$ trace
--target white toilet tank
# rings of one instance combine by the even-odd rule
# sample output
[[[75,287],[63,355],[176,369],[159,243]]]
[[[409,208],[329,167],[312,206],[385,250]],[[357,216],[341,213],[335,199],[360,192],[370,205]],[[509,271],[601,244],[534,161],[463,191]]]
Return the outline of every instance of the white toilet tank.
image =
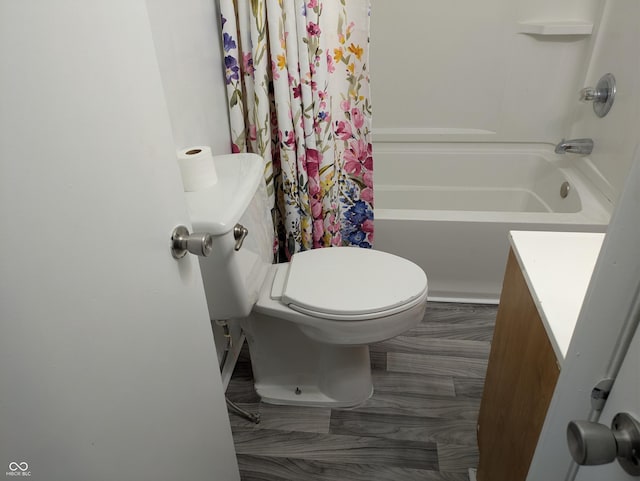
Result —
[[[211,256],[199,258],[208,306],[211,319],[225,319],[246,317],[257,300],[261,285],[273,260],[273,228],[270,209],[267,204],[267,194],[263,175],[264,165],[262,157],[254,154],[233,154],[213,157],[219,181],[215,185],[195,192],[184,192],[194,232],[207,232],[213,235],[213,250]],[[239,224],[249,230],[239,250],[235,249],[238,242],[234,236],[234,228]]]

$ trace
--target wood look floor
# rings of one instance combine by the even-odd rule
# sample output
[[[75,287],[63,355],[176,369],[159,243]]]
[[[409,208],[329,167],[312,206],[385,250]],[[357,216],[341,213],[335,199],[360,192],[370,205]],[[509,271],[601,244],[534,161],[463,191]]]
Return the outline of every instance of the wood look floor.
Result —
[[[395,338],[371,346],[374,387],[373,397],[356,409],[337,409],[276,406],[262,403],[253,389],[251,369],[246,346],[240,357],[227,391],[227,396],[242,407],[261,414],[261,424],[255,425],[229,412],[242,481],[297,481],[308,480],[331,481],[468,481],[468,468],[476,468],[478,460],[476,426],[497,306],[437,303],[429,302],[424,320],[415,328]]]

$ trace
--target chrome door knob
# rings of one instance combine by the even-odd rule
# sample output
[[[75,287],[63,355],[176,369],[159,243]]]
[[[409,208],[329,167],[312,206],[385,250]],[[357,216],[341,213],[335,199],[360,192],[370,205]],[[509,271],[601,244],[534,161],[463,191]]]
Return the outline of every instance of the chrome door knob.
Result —
[[[602,424],[586,421],[570,421],[567,430],[567,439],[572,458],[580,465],[596,465],[607,464],[614,461],[617,456],[617,443],[612,430]]]
[[[181,225],[175,228],[171,237],[171,251],[174,258],[179,259],[185,256],[188,252],[198,256],[207,257],[210,255],[213,249],[213,238],[211,234],[205,233],[194,233],[190,234],[187,228]]]
[[[629,413],[619,413],[613,418],[611,429],[602,424],[586,421],[570,421],[567,427],[567,440],[572,457],[577,464],[585,466],[607,464],[613,461],[617,458],[620,464],[627,473],[636,476],[640,476],[640,424]]]

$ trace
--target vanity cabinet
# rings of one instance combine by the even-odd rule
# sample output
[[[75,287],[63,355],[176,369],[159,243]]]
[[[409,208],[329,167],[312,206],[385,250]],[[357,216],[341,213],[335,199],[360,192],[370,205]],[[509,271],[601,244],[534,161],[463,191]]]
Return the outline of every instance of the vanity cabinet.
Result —
[[[479,464],[477,474],[477,481],[525,481],[528,471],[560,371],[558,360],[513,250],[510,250],[497,316],[478,422]]]

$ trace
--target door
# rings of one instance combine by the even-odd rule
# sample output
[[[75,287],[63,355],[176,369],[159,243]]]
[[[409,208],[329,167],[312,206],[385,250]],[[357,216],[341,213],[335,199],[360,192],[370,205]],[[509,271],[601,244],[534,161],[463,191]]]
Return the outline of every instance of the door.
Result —
[[[197,259],[173,260],[169,250],[169,237],[176,224],[188,224],[169,121],[144,0],[96,2],[26,0],[0,3],[0,213],[2,224],[0,239],[0,468],[9,480],[16,476],[49,481],[121,480],[239,480],[238,470]]]
[[[611,426],[612,420],[616,414],[622,412],[631,414],[636,419],[640,419],[640,379],[638,371],[640,364],[640,331],[637,331],[625,357],[608,400],[601,414],[598,422],[607,426]],[[575,479],[577,481],[625,481],[638,480],[629,474],[616,462],[597,466],[581,466]]]

